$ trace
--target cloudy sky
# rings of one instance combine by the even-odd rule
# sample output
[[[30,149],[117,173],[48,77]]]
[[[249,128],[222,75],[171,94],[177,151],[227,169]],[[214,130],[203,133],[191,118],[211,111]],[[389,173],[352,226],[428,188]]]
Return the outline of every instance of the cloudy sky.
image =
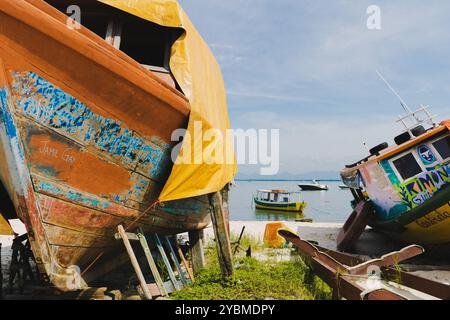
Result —
[[[398,101],[376,74],[377,69],[389,80],[412,109],[421,104],[429,105],[440,120],[450,117],[450,2],[439,0],[424,1],[414,0],[381,1],[345,0],[179,0],[183,7],[218,58],[225,78],[232,128],[280,128],[280,171],[298,174],[313,171],[338,171],[346,164],[354,162],[367,155],[363,143],[373,146],[385,141],[391,142],[401,128],[394,120],[403,112]],[[368,30],[366,9],[371,5],[378,5],[381,10],[381,30]],[[255,167],[240,167],[242,173],[257,172]]]

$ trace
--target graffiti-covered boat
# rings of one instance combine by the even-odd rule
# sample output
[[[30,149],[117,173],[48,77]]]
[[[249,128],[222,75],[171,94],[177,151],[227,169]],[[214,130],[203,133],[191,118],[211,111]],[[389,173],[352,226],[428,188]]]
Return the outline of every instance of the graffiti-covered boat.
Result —
[[[1,210],[6,219],[18,217],[24,222],[39,271],[61,290],[72,290],[73,265],[79,267],[83,278],[80,285],[85,286],[98,275],[103,266],[110,264],[120,243],[113,239],[118,224],[128,228],[141,227],[147,233],[173,234],[205,228],[210,220],[210,205],[207,194],[221,191],[234,174],[236,165],[206,164],[202,162],[193,165],[173,162],[181,150],[174,148],[181,140],[175,142],[170,138],[176,129],[192,130],[193,121],[202,121],[207,130],[210,126],[221,131],[229,127],[224,88],[219,66],[211,52],[176,0],[151,1],[95,0],[2,0],[0,5],[0,174],[2,197],[11,202],[11,210]],[[191,141],[185,136],[182,146]],[[201,141],[203,148],[210,142]]]
[[[345,184],[350,187],[355,199],[355,204],[365,202],[371,206],[355,206],[355,210],[353,215],[346,224],[342,232],[342,240],[346,235],[350,237],[352,227],[354,232],[357,228],[357,217],[364,221],[364,213],[357,210],[368,210],[367,221],[370,226],[404,242],[419,244],[432,249],[447,247],[450,242],[450,119],[436,124],[426,107],[421,107],[417,112],[411,112],[398,120],[405,125],[405,131],[394,139],[396,145],[389,147],[387,142],[379,145],[370,150],[371,155],[356,163],[348,166],[340,173]]]

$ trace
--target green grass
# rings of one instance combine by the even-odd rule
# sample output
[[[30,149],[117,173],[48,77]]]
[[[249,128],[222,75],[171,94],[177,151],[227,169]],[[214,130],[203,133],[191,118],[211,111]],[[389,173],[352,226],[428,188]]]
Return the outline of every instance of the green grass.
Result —
[[[258,239],[258,238],[248,234],[244,233],[239,243],[240,247],[246,250],[250,245],[253,251],[263,249],[267,247],[263,242]],[[230,240],[232,244],[233,244],[238,241],[240,235],[232,232],[230,236]],[[234,245],[231,246],[234,248]]]
[[[259,261],[253,258],[237,258],[234,263],[235,267],[235,273],[232,278],[224,279],[222,278],[218,262],[213,253],[209,252],[208,257],[208,264],[206,268],[196,275],[195,284],[190,287],[175,293],[170,298],[177,300],[261,300],[265,299],[288,300],[331,299],[331,291],[329,287],[318,278],[312,274],[307,266],[298,258],[291,261],[274,263],[270,261]]]

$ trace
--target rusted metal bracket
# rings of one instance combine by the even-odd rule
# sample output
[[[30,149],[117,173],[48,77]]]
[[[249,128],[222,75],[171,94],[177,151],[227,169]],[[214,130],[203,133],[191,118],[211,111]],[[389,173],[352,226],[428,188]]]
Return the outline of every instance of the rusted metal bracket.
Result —
[[[396,265],[403,261],[407,260],[421,254],[425,251],[423,247],[416,245],[412,245],[407,247],[406,247],[399,251],[390,253],[384,255],[380,258],[367,261],[347,269],[350,274],[357,275],[366,274],[369,267],[375,266],[380,268],[384,267],[388,267]]]
[[[235,254],[240,250],[245,251],[247,257],[251,257],[251,246],[247,249],[242,248],[240,244],[241,241],[246,227],[244,226],[243,226],[240,233],[239,237],[237,241],[230,244],[234,247],[233,250],[233,255],[237,255]]]
[[[279,234],[296,247],[302,257],[306,258],[315,272],[333,289],[335,298],[344,298],[352,300],[368,299],[373,300],[385,299],[394,300],[427,298],[450,299],[450,286],[414,275],[394,267],[400,262],[423,253],[425,249],[415,245],[407,247],[397,252],[389,253],[378,259],[366,261],[358,257],[322,248],[303,240],[292,232],[285,230],[278,230]],[[380,273],[376,280],[383,286],[373,288],[366,282],[360,280],[370,280],[369,270],[376,268]],[[400,289],[393,287],[390,282],[397,283]]]
[[[352,248],[352,247],[361,236],[373,216],[374,212],[373,208],[370,202],[364,201],[360,201],[355,208],[349,217],[340,231],[337,237],[337,248],[341,251],[345,251]]]
[[[450,300],[450,289],[448,285],[425,278],[406,272],[400,268],[386,267],[382,267],[382,272],[385,279],[390,281],[399,282],[408,287],[418,289],[425,293],[443,300]],[[365,260],[357,256],[332,250],[318,246],[315,246],[321,251],[326,253],[347,266],[354,266],[363,263]]]

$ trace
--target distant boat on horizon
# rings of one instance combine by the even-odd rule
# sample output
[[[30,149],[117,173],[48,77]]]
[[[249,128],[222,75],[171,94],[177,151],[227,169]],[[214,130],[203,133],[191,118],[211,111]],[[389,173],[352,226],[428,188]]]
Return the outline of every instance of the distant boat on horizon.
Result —
[[[329,189],[328,185],[322,184],[320,184],[316,179],[312,180],[312,183],[304,184],[299,184],[298,186],[304,191],[326,191]]]

